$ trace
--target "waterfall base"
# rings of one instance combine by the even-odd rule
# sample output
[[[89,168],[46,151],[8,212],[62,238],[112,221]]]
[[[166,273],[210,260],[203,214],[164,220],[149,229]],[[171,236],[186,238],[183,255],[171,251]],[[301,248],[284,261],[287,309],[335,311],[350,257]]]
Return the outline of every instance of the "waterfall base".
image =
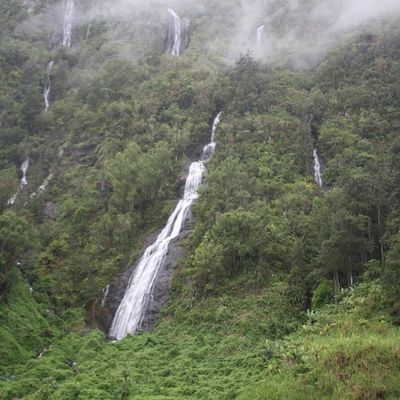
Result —
[[[173,269],[177,262],[184,257],[185,252],[180,244],[182,239],[188,234],[190,224],[192,220],[191,214],[189,214],[184,228],[178,237],[170,244],[166,258],[156,277],[152,298],[148,305],[146,313],[143,320],[141,330],[144,331],[150,331],[156,322],[160,314],[162,308],[169,296],[170,292]],[[108,333],[112,323],[113,318],[125,294],[130,278],[137,266],[136,264],[125,271],[113,282],[110,285],[107,296],[103,302],[103,306],[98,306],[96,310],[96,321],[98,325],[104,332]],[[149,237],[145,242],[144,249],[155,242],[160,232],[157,232]],[[109,337],[110,341],[115,338]]]

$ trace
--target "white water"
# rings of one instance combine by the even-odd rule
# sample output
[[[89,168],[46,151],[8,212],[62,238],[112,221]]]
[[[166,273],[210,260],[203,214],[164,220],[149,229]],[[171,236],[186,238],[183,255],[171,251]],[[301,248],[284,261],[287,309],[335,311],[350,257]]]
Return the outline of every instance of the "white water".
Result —
[[[39,195],[43,194],[47,189],[48,185],[49,185],[52,178],[53,178],[53,174],[51,173],[50,173],[39,187],[37,191],[32,193],[31,196],[32,199]]]
[[[74,11],[74,0],[64,0],[64,12],[63,33],[63,39],[62,43],[64,47],[71,47],[72,43],[72,30]]]
[[[107,299],[107,297],[109,293],[110,285],[109,286],[108,284],[104,290],[104,294],[103,298],[101,302],[101,307],[104,307]]]
[[[17,192],[8,200],[7,204],[9,205],[13,205],[16,201],[18,195],[20,191],[22,191],[27,184],[28,184],[27,179],[27,171],[29,167],[29,162],[30,162],[29,158],[26,158],[19,169],[22,171],[22,178],[21,176],[20,186]]]
[[[23,187],[27,186],[28,182],[27,181],[27,171],[29,167],[29,163],[30,161],[28,157],[23,163],[21,166],[21,170],[23,174],[21,180],[21,187]]]
[[[203,154],[200,161],[191,164],[185,186],[184,195],[169,218],[167,224],[158,237],[154,244],[148,247],[145,251],[130,279],[123,299],[114,317],[109,334],[110,337],[120,340],[130,334],[133,334],[139,330],[146,312],[149,301],[151,299],[155,281],[159,270],[162,266],[165,260],[170,242],[178,236],[182,228],[192,204],[198,196],[198,189],[201,183],[205,167],[205,162],[213,155],[215,148],[215,131],[220,120],[220,114],[218,114],[214,121],[212,132],[211,142],[203,148]]]
[[[321,166],[319,158],[317,149],[314,149],[313,153],[314,161],[314,165],[315,181],[318,186],[322,188],[323,184],[321,172]]]
[[[38,194],[41,194],[46,191],[47,188],[53,176],[52,172],[44,181],[42,185],[40,185],[38,190]]]
[[[168,13],[173,17],[174,23],[174,28],[173,30],[174,34],[174,38],[173,45],[171,51],[171,55],[174,56],[180,56],[181,51],[182,37],[182,25],[180,17],[177,14],[172,8],[168,8]]]
[[[257,46],[261,46],[263,39],[264,32],[265,26],[266,25],[264,25],[260,26],[257,30]]]
[[[45,83],[43,95],[44,99],[45,107],[45,112],[47,112],[50,105],[51,82],[51,73],[54,63],[54,61],[50,61],[47,67],[47,78]]]

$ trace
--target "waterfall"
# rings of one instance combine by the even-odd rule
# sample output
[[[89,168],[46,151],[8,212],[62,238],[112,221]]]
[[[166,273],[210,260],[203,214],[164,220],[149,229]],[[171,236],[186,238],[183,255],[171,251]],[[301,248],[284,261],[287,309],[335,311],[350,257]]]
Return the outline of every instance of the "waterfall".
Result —
[[[190,166],[183,197],[178,203],[168,220],[166,225],[154,243],[146,249],[130,279],[124,296],[116,312],[110,329],[109,336],[118,340],[122,339],[128,335],[136,333],[141,327],[153,290],[158,271],[163,266],[171,241],[177,237],[181,231],[191,206],[198,196],[198,189],[201,183],[205,167],[205,162],[209,160],[213,154],[215,149],[215,141],[214,143],[215,131],[219,123],[221,113],[219,113],[214,121],[212,129],[211,142],[204,147],[202,156],[200,161],[193,162]]]
[[[314,161],[314,167],[315,181],[318,186],[322,188],[323,184],[321,172],[321,166],[319,157],[317,149],[314,149],[313,153]]]
[[[171,17],[171,21],[169,25],[167,39],[168,51],[171,55],[176,57],[180,56],[181,52],[183,48],[182,38],[184,34],[181,19],[177,14],[172,8],[168,8],[168,12]]]
[[[45,83],[43,95],[44,99],[45,107],[45,112],[47,112],[50,105],[50,101],[51,83],[51,74],[54,63],[55,62],[51,60],[48,64],[47,69],[47,78]]]
[[[50,173],[39,187],[37,191],[32,193],[31,195],[31,199],[33,199],[37,196],[41,195],[42,194],[46,191],[48,186],[50,182],[53,177],[53,175],[54,174]]]
[[[28,157],[23,163],[20,168],[22,172],[21,184],[21,188],[22,188],[28,185],[27,178],[27,171],[29,167],[29,163],[30,161]]]
[[[104,294],[103,298],[101,302],[101,307],[104,307],[106,303],[107,298],[109,293],[110,285],[107,285],[105,289],[104,290]]]
[[[52,179],[53,175],[51,172],[47,178],[46,176],[46,178],[42,184],[42,185],[39,186],[38,193],[39,195],[45,192],[49,184],[51,179]]]
[[[64,47],[71,47],[72,43],[72,26],[73,22],[74,6],[74,0],[64,0],[64,12],[63,33],[63,38],[62,43]]]
[[[264,32],[265,26],[266,25],[264,25],[260,26],[257,30],[257,45],[258,47],[261,46],[263,39]]]
[[[7,204],[9,205],[13,205],[16,201],[18,195],[20,191],[22,191],[27,184],[28,184],[27,179],[27,169],[28,171],[30,161],[27,157],[22,164],[20,168],[22,175],[20,182],[20,185],[18,191],[8,200]]]

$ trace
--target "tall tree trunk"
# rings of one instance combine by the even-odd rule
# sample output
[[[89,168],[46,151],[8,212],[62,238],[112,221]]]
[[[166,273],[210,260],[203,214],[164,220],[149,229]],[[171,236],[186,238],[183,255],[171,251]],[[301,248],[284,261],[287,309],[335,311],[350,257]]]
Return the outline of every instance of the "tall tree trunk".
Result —
[[[348,282],[349,287],[352,288],[354,286],[353,273],[351,265],[350,264],[347,270],[347,274]]]

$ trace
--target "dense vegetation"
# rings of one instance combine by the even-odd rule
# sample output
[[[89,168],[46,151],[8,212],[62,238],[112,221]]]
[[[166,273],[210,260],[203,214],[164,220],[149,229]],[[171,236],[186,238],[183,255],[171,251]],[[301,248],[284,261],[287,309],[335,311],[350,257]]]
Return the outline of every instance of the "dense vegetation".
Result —
[[[123,15],[95,18],[76,27],[74,48],[61,47],[57,36],[60,4],[50,1],[27,2],[10,0],[0,3],[0,279],[0,399],[351,399],[399,399],[400,351],[398,341],[400,314],[399,154],[400,60],[398,20],[356,31],[346,42],[336,46],[313,68],[297,70],[290,61],[265,65],[248,51],[233,65],[227,64],[226,37],[218,40],[223,15],[227,33],[233,32],[238,9],[229,2],[179,9],[191,18],[189,47],[181,58],[171,58],[163,52],[165,9],[153,4]],[[171,296],[154,331],[109,344],[95,322],[105,286],[137,258],[147,236],[164,225],[178,196],[189,160],[196,158],[210,134],[210,125],[218,110],[223,112],[217,135],[217,147],[194,210],[193,230],[183,243],[187,254],[175,267]],[[51,108],[45,113],[42,95],[48,62],[53,59]],[[28,186],[19,191],[15,206],[6,202],[18,190],[19,166],[29,156]],[[317,146],[322,156],[324,187],[318,187],[313,180],[313,148]],[[274,24],[276,30],[302,16],[287,9]],[[80,2],[82,16],[91,11],[91,2]],[[47,190],[38,194],[38,187],[52,173]],[[304,14],[312,2],[304,1]],[[277,10],[284,2],[274,1]],[[210,34],[212,45],[204,44]]]

